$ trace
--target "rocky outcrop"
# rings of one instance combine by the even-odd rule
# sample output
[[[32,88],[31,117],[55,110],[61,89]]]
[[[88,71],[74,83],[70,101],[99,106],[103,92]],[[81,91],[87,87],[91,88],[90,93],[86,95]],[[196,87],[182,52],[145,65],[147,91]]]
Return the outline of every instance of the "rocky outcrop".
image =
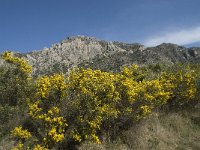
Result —
[[[110,42],[98,40],[95,38],[88,37],[82,36],[78,36],[74,37],[70,37],[64,40],[57,44],[53,44],[50,48],[45,48],[41,51],[37,51],[26,54],[26,57],[29,61],[32,66],[33,64],[34,71],[33,69],[34,74],[41,74],[58,71],[60,70],[65,71],[73,67],[78,66],[84,62],[91,62],[92,64],[92,60],[102,56],[107,57],[108,57],[117,53],[125,53],[129,50],[131,53],[131,49],[124,49],[128,46],[127,45],[123,43]],[[132,45],[130,46],[134,49],[138,49],[144,46],[140,45]]]

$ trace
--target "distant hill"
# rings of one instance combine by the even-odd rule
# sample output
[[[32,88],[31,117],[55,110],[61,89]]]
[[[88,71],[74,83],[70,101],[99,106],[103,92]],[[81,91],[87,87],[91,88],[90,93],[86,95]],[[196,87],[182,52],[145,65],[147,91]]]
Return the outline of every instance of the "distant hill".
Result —
[[[131,44],[127,43],[106,41],[97,39],[92,37],[80,36],[75,36],[67,38],[59,43],[53,45],[49,48],[45,48],[38,51],[34,51],[23,55],[30,63],[33,67],[33,74],[46,74],[61,71],[67,72],[70,69],[77,66],[85,67],[89,67],[97,69],[117,71],[119,70],[121,66],[130,64],[135,63],[140,65],[144,64],[159,63],[173,64],[174,63],[200,63],[200,48],[195,47],[191,48],[187,48],[173,44],[168,43],[164,43],[155,47],[146,47],[143,45],[136,43]]]

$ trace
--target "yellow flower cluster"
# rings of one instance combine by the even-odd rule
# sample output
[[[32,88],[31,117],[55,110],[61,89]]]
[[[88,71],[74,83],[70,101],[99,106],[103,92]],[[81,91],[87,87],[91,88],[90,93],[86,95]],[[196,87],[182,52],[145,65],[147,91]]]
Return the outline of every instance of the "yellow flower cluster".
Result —
[[[139,108],[141,108],[143,117],[144,117],[146,116],[152,112],[152,108],[151,107],[146,105],[143,105]]]
[[[5,52],[2,54],[2,58],[6,61],[15,65],[18,67],[19,67],[20,71],[25,75],[28,77],[30,76],[28,75],[32,73],[32,66],[28,65],[28,62],[25,60],[21,59],[17,57],[12,56],[12,53],[10,52]]]
[[[28,140],[27,139],[31,138],[31,133],[27,130],[22,129],[22,126],[18,126],[20,127],[15,127],[13,131],[11,132],[12,134],[12,136],[22,139]]]
[[[54,141],[57,143],[63,141],[64,137],[64,133],[58,133],[55,126],[54,128],[53,126],[53,128],[49,130],[48,134],[48,138],[49,137]]]
[[[97,136],[96,132],[93,132],[91,135],[92,140],[96,143],[99,144],[101,144],[101,142],[98,136]]]
[[[62,74],[54,74],[54,75],[49,77],[47,76],[43,76],[37,79],[36,83],[37,93],[38,97],[41,98],[48,98],[49,94],[49,93],[54,92],[58,95],[60,99],[63,98],[64,94],[64,90],[66,89],[66,85],[64,75]]]
[[[141,71],[139,69],[137,66],[134,65],[130,67],[125,67],[120,78],[118,86],[120,92],[121,98],[121,102],[124,110],[120,110],[122,114],[131,114],[133,118],[138,119],[144,118],[147,115],[151,113],[152,109],[159,106],[166,104],[169,99],[170,99],[172,94],[172,90],[167,89],[172,86],[172,82],[168,82],[163,78],[162,80],[161,78],[148,80],[144,78],[141,78],[141,75],[136,73]],[[138,79],[142,79],[143,80],[138,80]]]
[[[76,129],[70,132],[72,137],[75,141],[81,142],[82,141],[82,137],[81,136]],[[85,133],[85,138],[88,139],[88,135],[86,134]]]
[[[65,119],[61,116],[59,116],[60,111],[59,108],[54,106],[47,110],[47,113],[42,112],[43,109],[39,107],[39,101],[35,103],[29,105],[29,115],[35,119],[41,121],[45,128],[46,136],[43,137],[44,146],[45,145],[48,147],[49,144],[56,143],[60,142],[64,140],[64,134],[65,130],[64,130],[67,125]]]
[[[36,107],[32,107],[34,106],[30,105],[30,110],[29,115],[32,117],[36,119],[39,119],[49,124],[57,126],[59,125],[60,126],[64,125],[64,118],[60,116],[56,116],[59,114],[59,108],[53,106],[53,107],[49,109],[47,113],[41,113],[41,110],[43,109],[39,108],[39,109]],[[34,103],[33,105],[35,105]]]
[[[29,104],[29,115],[33,117],[33,118],[37,118],[38,113],[40,113],[42,109],[42,108],[39,107],[39,105],[40,101],[36,101],[35,103]]]
[[[146,77],[147,71],[145,68],[142,68],[135,64],[132,64],[132,65],[128,67],[129,66],[126,66],[122,69],[121,74],[125,77],[129,78],[129,79],[131,78],[135,80],[136,81],[141,81]]]
[[[43,146],[42,146],[38,144],[36,144],[33,149],[34,150],[49,150]]]
[[[137,75],[139,66],[135,64],[131,65],[130,67],[126,66],[123,68],[122,73],[124,75],[127,77],[131,77],[132,78],[136,76]]]
[[[190,100],[192,100],[195,96],[197,91],[196,86],[195,79],[196,81],[197,74],[192,70],[188,68],[186,68],[184,69],[188,72],[185,72],[182,70],[181,69],[179,70],[175,73],[163,73],[161,77],[164,82],[162,82],[162,85],[165,86],[167,91],[171,92],[171,100],[175,101],[172,103],[179,105],[181,105],[185,103]],[[170,85],[171,83],[171,86],[166,86],[166,84]]]
[[[54,75],[50,77],[50,82],[52,87],[57,90],[63,92],[66,88],[65,80],[64,75],[65,74],[54,74]]]
[[[38,78],[36,82],[37,94],[39,98],[46,98],[47,97],[49,93],[49,89],[51,86],[49,77],[45,76],[41,76],[43,77]]]

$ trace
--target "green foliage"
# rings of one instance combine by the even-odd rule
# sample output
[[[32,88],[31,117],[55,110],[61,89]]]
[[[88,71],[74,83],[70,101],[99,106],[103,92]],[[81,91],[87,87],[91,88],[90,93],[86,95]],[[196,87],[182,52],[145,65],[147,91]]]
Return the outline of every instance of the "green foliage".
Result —
[[[12,53],[8,52],[4,52],[6,53],[3,53],[2,57],[5,61],[5,66],[2,66],[1,70],[0,83],[0,93],[1,97],[0,98],[0,102],[2,105],[7,104],[14,106],[18,105],[19,103],[22,105],[24,105],[25,101],[27,101],[29,100],[29,96],[31,93],[32,88],[31,87],[31,75],[30,77],[31,69],[32,67],[24,60],[17,57],[14,57]]]

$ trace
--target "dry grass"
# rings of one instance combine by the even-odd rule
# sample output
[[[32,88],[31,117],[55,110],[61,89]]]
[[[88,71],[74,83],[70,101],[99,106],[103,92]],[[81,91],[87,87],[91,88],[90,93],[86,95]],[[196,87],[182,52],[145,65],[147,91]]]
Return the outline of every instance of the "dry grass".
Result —
[[[94,143],[90,143],[88,142],[81,145],[81,147],[79,147],[79,150],[129,150],[128,146],[124,144],[123,145],[120,141],[116,142],[110,143],[107,141],[108,142],[104,142],[100,145]]]
[[[9,137],[5,137],[2,141],[1,139],[0,146],[0,150],[11,150],[14,146],[15,142],[9,139]]]
[[[134,127],[133,127],[128,131],[124,133],[126,143],[129,147],[130,149],[143,150],[150,150],[148,149],[157,150],[200,150],[200,121],[198,120],[200,116],[200,109],[196,107],[196,109],[178,112],[168,113],[169,114],[161,113],[155,113],[151,115],[148,119],[142,121]]]

